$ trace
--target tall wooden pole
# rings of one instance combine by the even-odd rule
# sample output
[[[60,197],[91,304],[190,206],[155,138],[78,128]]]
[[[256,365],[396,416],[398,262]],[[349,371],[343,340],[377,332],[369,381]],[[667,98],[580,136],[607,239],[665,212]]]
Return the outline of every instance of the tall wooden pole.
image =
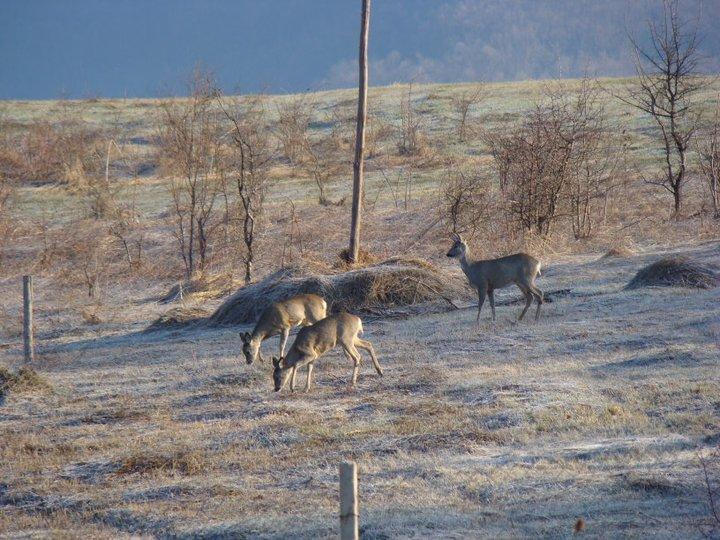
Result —
[[[368,62],[367,50],[369,30],[370,0],[362,0],[362,8],[361,29],[359,51],[359,85],[355,153],[353,167],[353,189],[352,210],[349,255],[350,262],[357,262],[360,248],[360,217],[363,190],[364,147],[365,137],[365,128],[367,112]]]
[[[34,359],[34,347],[33,324],[33,293],[32,276],[26,274],[23,278],[23,303],[24,307],[23,314],[23,327],[24,349],[24,358],[26,363],[31,363]]]
[[[339,467],[340,479],[340,534],[341,540],[359,540],[359,507],[357,481],[357,464],[352,461],[350,462],[342,462]]]

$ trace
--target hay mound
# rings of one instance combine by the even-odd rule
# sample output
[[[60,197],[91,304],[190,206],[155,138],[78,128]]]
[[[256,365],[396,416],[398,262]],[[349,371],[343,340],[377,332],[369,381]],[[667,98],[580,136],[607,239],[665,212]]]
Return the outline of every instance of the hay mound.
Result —
[[[625,246],[620,245],[612,248],[606,253],[601,257],[602,259],[623,258],[634,256],[635,252],[631,249]]]
[[[720,275],[715,267],[698,263],[683,257],[668,257],[660,260],[640,270],[632,280],[627,284],[626,289],[633,289],[652,286],[679,287],[687,287],[707,289],[720,285]]]
[[[468,293],[462,281],[421,260],[394,258],[381,263],[338,274],[312,274],[297,268],[282,270],[257,283],[241,288],[221,305],[209,319],[209,325],[215,326],[253,323],[265,309],[273,303],[304,293],[313,293],[322,296],[328,303],[330,313],[344,310],[357,313],[401,306],[407,306],[430,301],[445,302],[457,298],[467,297]]]
[[[150,332],[163,329],[168,329],[184,327],[190,324],[198,322],[202,320],[208,316],[209,312],[204,309],[196,307],[177,307],[169,310],[153,322],[145,331]]]
[[[230,275],[220,275],[218,276],[206,276],[186,282],[175,284],[158,302],[161,304],[168,304],[192,297],[193,300],[197,300],[218,298],[228,294],[236,288],[237,284]]]

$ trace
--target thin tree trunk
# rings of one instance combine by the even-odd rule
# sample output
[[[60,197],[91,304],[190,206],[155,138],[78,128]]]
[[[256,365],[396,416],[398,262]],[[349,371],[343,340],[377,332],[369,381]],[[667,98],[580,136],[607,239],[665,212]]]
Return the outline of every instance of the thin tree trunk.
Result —
[[[359,86],[357,120],[355,154],[353,166],[353,193],[350,240],[348,257],[350,262],[357,262],[360,248],[360,214],[363,191],[363,160],[365,136],[365,127],[367,111],[368,61],[367,49],[369,30],[370,0],[363,0],[359,52]]]

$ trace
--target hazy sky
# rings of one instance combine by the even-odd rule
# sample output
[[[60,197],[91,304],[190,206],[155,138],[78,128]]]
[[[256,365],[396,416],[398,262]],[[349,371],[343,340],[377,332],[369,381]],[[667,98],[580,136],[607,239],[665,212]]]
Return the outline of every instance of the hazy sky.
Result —
[[[351,86],[355,80],[360,0],[0,0],[0,99],[33,99],[65,97],[155,96],[183,92],[182,83],[198,63],[213,71],[225,90],[287,92]],[[658,8],[655,0],[373,0],[370,37],[371,85],[410,80],[431,81],[502,80],[590,75],[617,75],[631,73],[625,29],[642,33],[647,19]],[[701,15],[700,24],[713,70],[717,68],[720,49],[720,0],[693,0],[686,0],[689,13]]]

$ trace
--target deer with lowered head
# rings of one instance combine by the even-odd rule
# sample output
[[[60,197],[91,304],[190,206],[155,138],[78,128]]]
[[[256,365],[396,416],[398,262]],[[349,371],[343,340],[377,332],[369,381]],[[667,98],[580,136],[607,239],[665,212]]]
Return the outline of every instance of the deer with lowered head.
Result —
[[[284,355],[285,346],[291,329],[296,326],[309,326],[325,318],[327,311],[327,302],[318,295],[310,294],[302,294],[280,302],[276,302],[263,311],[252,333],[244,332],[240,334],[243,345],[242,350],[248,364],[252,364],[254,360],[258,358],[263,361],[260,351],[260,344],[266,339],[280,334],[280,357]]]
[[[494,290],[514,284],[519,288],[525,297],[526,305],[517,320],[522,320],[534,298],[537,302],[535,321],[539,318],[540,309],[543,302],[543,293],[535,284],[535,278],[540,275],[541,262],[526,253],[519,253],[495,259],[485,260],[473,260],[470,255],[469,247],[459,234],[452,235],[453,245],[447,254],[448,257],[457,258],[471,286],[478,291],[478,309],[477,320],[479,324],[480,314],[486,295],[489,299],[492,312],[492,320],[495,321],[495,313]]]
[[[354,387],[357,381],[361,359],[357,347],[368,351],[378,375],[383,376],[383,371],[378,361],[371,343],[358,337],[363,331],[361,319],[357,316],[346,313],[340,313],[328,317],[313,325],[301,329],[298,334],[286,357],[273,358],[273,374],[274,390],[278,392],[290,381],[290,390],[294,391],[297,370],[307,365],[306,392],[310,390],[312,373],[315,360],[328,351],[339,345],[343,348],[346,357],[355,363],[350,388]]]

